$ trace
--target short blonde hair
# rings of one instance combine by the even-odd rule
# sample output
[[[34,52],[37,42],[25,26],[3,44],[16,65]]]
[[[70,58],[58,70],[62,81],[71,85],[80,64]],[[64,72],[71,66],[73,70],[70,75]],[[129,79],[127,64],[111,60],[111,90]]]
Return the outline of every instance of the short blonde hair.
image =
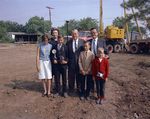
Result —
[[[97,52],[104,53],[104,48],[99,47],[97,50]]]

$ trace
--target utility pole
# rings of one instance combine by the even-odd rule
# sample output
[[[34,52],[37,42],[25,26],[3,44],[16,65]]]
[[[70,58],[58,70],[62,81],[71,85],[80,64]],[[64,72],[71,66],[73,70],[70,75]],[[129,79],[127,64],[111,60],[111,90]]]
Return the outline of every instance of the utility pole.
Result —
[[[66,21],[67,25],[67,42],[68,40],[68,25],[69,21]]]
[[[100,36],[101,38],[105,37],[104,32],[104,25],[102,21],[103,17],[102,19],[103,15],[103,0],[100,0],[100,19],[99,26]]]
[[[51,10],[50,9],[55,9],[48,6],[45,7],[49,9],[49,10],[50,23],[50,32],[51,30]],[[51,37],[51,32],[50,34],[50,39]]]

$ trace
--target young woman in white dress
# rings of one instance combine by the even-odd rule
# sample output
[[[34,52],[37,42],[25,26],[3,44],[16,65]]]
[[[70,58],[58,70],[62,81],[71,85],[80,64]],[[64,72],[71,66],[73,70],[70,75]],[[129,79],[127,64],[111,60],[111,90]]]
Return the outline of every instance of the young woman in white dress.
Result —
[[[44,89],[44,94],[43,92],[42,97],[45,97],[47,94],[47,97],[50,97],[51,95],[50,89],[51,89],[52,72],[52,67],[50,59],[50,54],[52,47],[52,45],[48,43],[50,37],[49,34],[46,33],[42,35],[42,43],[38,44],[37,49],[37,53],[36,62],[37,70],[39,75],[39,79],[43,81],[42,82]],[[47,89],[46,86],[46,78],[47,80]]]

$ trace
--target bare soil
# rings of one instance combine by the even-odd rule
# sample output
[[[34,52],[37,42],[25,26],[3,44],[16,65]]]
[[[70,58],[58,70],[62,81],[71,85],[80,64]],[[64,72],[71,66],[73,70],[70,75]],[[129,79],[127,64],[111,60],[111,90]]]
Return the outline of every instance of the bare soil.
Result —
[[[36,70],[36,45],[26,45],[22,46],[1,46],[0,49],[0,118],[3,119],[59,119],[115,119],[133,119],[135,118],[150,119],[150,54],[142,54],[144,53],[136,54],[131,54],[126,52],[118,53],[114,53],[110,54],[109,65],[110,63],[110,70],[109,79],[106,85],[105,97],[103,105],[96,104],[95,101],[97,99],[96,92],[96,88],[94,94],[90,94],[91,100],[89,101],[85,100],[81,101],[77,93],[72,97],[68,96],[66,99],[62,95],[54,99],[54,98],[41,97],[43,90],[42,84],[40,80],[38,80],[38,74]],[[53,85],[54,88],[54,82]]]

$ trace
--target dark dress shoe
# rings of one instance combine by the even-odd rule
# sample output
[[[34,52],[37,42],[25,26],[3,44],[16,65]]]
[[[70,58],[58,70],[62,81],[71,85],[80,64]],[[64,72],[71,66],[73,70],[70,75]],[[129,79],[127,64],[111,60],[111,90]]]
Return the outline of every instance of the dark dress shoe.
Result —
[[[69,96],[73,96],[74,93],[73,92],[69,92]]]
[[[96,102],[98,105],[100,103],[100,99],[97,99]]]
[[[54,94],[53,98],[54,96],[54,98],[58,97],[59,93],[55,93],[57,94]]]
[[[80,94],[81,94],[81,91],[77,89],[77,93]]]
[[[81,95],[80,100],[84,100],[84,96],[82,96]]]
[[[51,96],[51,94],[48,94],[47,97],[50,98]]]
[[[47,94],[48,93],[44,94],[43,92],[42,97],[45,97]]]
[[[100,100],[100,104],[102,105],[103,104],[103,100]]]
[[[88,96],[86,98],[88,102],[90,99],[90,97]]]
[[[64,95],[64,99],[65,98],[68,96],[66,92],[62,95]]]

